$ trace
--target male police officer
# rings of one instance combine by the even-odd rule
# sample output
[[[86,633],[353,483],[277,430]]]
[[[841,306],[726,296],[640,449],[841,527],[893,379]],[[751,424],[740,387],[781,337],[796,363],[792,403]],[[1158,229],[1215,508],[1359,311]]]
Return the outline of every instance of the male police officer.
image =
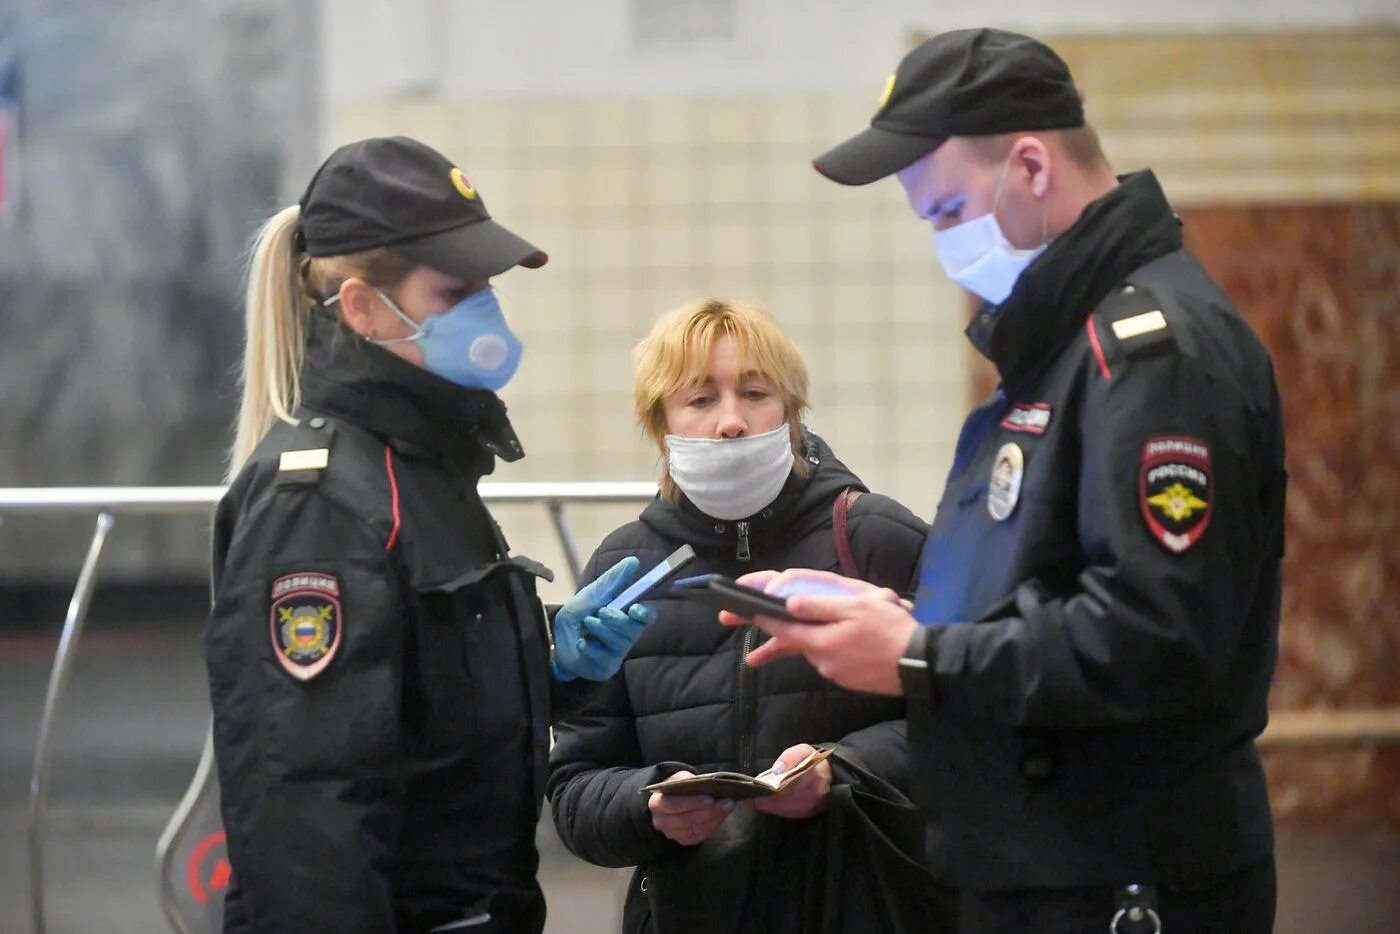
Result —
[[[751,656],[754,665],[800,650],[827,676],[850,688],[907,694],[916,770],[942,809],[941,836],[928,842],[932,867],[968,890],[964,926],[980,932],[1072,931],[1263,932],[1272,928],[1274,897],[1271,818],[1264,775],[1253,742],[1266,722],[1266,697],[1276,656],[1285,475],[1279,404],[1269,356],[1217,286],[1183,246],[1178,222],[1151,171],[1114,178],[1102,154],[1066,65],[1047,46],[1027,37],[984,29],[939,34],[905,57],[888,83],[871,127],[815,160],[818,171],[840,183],[859,186],[896,173],[916,214],[932,222],[938,256],[949,275],[985,300],[967,335],[1002,377],[997,394],[967,418],[925,552],[912,615],[893,593],[844,581],[849,596],[791,598],[788,609],[823,626],[760,622],[775,637]],[[774,592],[802,572],[749,577]]]

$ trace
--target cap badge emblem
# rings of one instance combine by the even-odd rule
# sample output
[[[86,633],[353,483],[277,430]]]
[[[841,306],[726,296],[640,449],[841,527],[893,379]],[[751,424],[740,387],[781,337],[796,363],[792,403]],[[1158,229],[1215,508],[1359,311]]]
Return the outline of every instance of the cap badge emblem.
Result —
[[[465,198],[469,200],[475,200],[478,196],[476,190],[466,178],[459,168],[454,167],[451,171],[450,176],[453,184],[457,191]]]
[[[877,109],[883,109],[890,99],[894,89],[896,81],[896,74],[892,73],[887,79],[885,83],[878,102]]]

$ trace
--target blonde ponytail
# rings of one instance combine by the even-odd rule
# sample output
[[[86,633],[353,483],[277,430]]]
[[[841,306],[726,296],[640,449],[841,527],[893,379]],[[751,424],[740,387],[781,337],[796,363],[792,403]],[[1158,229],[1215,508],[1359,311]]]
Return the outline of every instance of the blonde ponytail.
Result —
[[[308,301],[300,280],[299,257],[293,242],[300,211],[296,205],[280,210],[261,227],[253,243],[246,284],[246,334],[241,379],[242,394],[233,446],[230,451],[228,479],[234,477],[276,419],[296,425],[293,415],[300,401],[299,373],[305,353],[305,319]]]
[[[385,290],[396,290],[419,265],[389,246],[333,257],[309,257],[293,245],[300,212],[295,205],[278,212],[262,226],[253,242],[246,283],[246,332],[241,379],[242,394],[233,446],[230,451],[227,479],[232,481],[267,431],[279,420],[295,425],[298,421],[293,414],[301,403],[300,372],[306,355],[307,319],[313,305],[337,293],[343,281],[354,276]]]

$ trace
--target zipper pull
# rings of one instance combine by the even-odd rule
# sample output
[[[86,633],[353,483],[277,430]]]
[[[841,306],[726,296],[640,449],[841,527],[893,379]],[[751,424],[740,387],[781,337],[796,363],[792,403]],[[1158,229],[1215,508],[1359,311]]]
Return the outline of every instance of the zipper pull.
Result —
[[[738,561],[747,562],[751,560],[751,555],[749,539],[749,521],[740,521],[737,523],[738,543],[736,557]]]

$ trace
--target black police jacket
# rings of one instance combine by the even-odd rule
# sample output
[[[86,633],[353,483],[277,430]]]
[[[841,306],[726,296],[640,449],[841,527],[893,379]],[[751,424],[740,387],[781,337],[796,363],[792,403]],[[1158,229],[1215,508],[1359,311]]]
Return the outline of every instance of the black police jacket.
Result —
[[[955,871],[964,886],[981,890],[1161,882],[1186,884],[1247,866],[1272,853],[1272,828],[1265,778],[1253,741],[1267,722],[1266,700],[1277,652],[1285,479],[1283,429],[1271,361],[1264,347],[1182,243],[1179,224],[1150,171],[1126,177],[1028,267],[1006,302],[975,317],[968,336],[999,369],[1002,387],[966,421],[923,559],[915,613],[924,624],[908,653],[927,662],[926,676],[905,664],[910,724],[917,774],[939,798],[945,818],[928,838],[934,870]]]
[[[512,461],[523,454],[495,395],[462,389],[359,339],[320,313],[312,315],[298,426],[279,424],[264,438],[219,505],[214,533],[213,606],[205,636],[223,813],[233,876],[226,912],[226,931],[418,932],[461,918],[488,897],[495,926],[472,930],[536,932],[544,925],[533,834],[542,802],[550,715],[588,686],[559,686],[548,674],[548,636],[533,580],[550,572],[526,558],[514,558],[475,489],[498,455]]]
[[[592,704],[557,725],[548,788],[555,824],[567,848],[597,866],[638,866],[627,894],[625,931],[789,931],[804,917],[801,908],[821,905],[823,879],[803,876],[809,855],[825,839],[821,818],[795,822],[742,809],[735,812],[716,835],[697,847],[682,847],[654,830],[642,787],[680,770],[761,772],[792,744],[828,742],[893,785],[908,792],[908,764],[903,703],[893,698],[851,693],[825,680],[799,655],[753,670],[743,660],[763,635],[755,628],[732,629],[718,625],[714,610],[673,597],[654,601],[659,618],[640,636],[617,675],[601,687]],[[590,560],[584,577],[595,576],[626,556],[637,555],[647,568],[685,542],[698,553],[683,575],[718,573],[734,576],[756,569],[799,567],[839,569],[832,509],[841,490],[866,488],[814,434],[806,437],[807,478],[793,474],[773,504],[746,522],[720,521],[701,513],[687,500],[656,499],[639,518],[608,535]],[[847,541],[862,576],[902,592],[909,590],[927,526],[904,507],[883,495],[865,493],[848,510]],[[878,926],[856,924],[848,930],[879,930]]]

